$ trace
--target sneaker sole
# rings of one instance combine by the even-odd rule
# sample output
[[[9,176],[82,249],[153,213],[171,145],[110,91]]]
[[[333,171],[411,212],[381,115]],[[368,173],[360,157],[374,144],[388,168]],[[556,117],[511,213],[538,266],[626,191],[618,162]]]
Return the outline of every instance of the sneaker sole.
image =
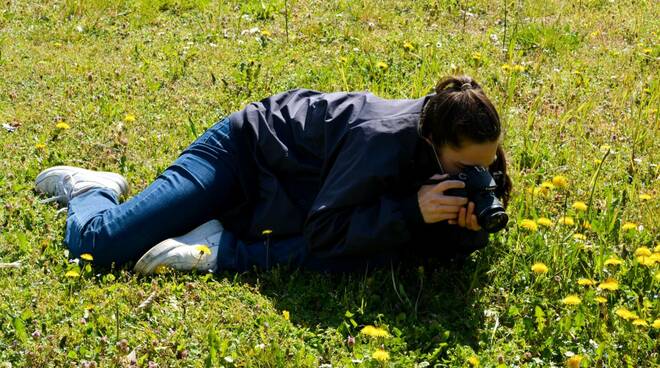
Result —
[[[204,240],[215,234],[224,230],[221,224],[218,220],[212,220],[203,224],[186,234],[181,236],[167,239],[157,244],[146,252],[136,263],[134,267],[134,271],[145,275],[151,274],[166,258],[167,252],[182,245],[188,245],[199,244]]]

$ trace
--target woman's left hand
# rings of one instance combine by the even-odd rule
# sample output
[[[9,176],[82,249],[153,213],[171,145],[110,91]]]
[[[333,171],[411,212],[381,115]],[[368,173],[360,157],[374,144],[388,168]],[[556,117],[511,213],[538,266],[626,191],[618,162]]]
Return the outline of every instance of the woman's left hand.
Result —
[[[469,202],[467,209],[465,207],[461,208],[458,214],[457,220],[449,220],[448,223],[451,224],[458,224],[458,226],[464,227],[474,231],[478,231],[482,229],[481,228],[478,223],[476,215],[473,213],[475,206],[474,202]]]

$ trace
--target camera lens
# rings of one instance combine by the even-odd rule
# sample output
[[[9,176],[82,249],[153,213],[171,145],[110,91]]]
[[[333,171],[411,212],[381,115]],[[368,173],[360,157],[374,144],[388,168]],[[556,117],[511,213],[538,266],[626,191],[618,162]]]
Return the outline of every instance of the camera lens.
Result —
[[[483,229],[488,232],[493,233],[498,231],[504,228],[508,222],[508,215],[503,210],[497,210],[484,217],[481,225]]]
[[[500,202],[491,192],[490,195],[481,197],[475,204],[477,209],[479,209],[478,214],[478,223],[484,230],[490,233],[496,232],[504,228],[508,222],[508,216]]]

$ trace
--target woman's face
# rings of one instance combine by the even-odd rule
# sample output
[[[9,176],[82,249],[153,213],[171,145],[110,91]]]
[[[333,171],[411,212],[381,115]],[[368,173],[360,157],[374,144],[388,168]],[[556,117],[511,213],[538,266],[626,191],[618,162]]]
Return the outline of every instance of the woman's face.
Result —
[[[440,162],[445,172],[452,175],[462,171],[465,166],[480,166],[488,168],[496,159],[496,153],[500,140],[490,142],[480,143],[465,142],[461,148],[455,148],[448,145],[442,146],[438,153]]]

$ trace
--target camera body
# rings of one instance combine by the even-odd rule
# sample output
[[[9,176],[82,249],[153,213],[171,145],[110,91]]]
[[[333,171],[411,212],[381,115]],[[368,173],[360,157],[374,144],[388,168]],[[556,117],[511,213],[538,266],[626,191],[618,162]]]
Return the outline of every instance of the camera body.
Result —
[[[501,202],[495,195],[495,191],[503,176],[501,172],[497,172],[492,175],[487,168],[476,166],[470,166],[455,175],[450,175],[443,179],[432,179],[428,180],[423,184],[436,184],[442,181],[449,180],[456,180],[465,182],[465,188],[454,188],[444,191],[445,195],[466,197],[475,204],[474,212],[477,217],[478,223],[484,230],[490,233],[494,233],[504,228],[508,222],[508,216]]]

